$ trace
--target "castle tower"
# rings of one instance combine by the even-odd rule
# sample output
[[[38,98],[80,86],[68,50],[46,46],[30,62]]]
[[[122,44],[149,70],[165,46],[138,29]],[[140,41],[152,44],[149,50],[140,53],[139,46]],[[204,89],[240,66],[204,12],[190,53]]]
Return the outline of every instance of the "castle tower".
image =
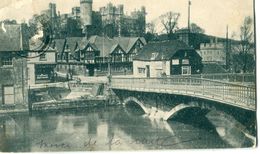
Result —
[[[56,8],[56,4],[54,3],[49,3],[50,15],[51,18],[56,18],[57,17]]]
[[[91,25],[92,25],[92,6],[93,0],[80,0],[80,11],[81,25],[83,29],[83,33],[85,33],[86,35],[87,31],[87,27]]]

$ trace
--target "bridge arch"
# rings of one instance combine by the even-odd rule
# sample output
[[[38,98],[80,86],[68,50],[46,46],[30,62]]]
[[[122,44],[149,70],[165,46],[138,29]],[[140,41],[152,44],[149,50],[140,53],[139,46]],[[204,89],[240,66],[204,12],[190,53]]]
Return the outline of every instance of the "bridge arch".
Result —
[[[168,120],[173,117],[179,112],[185,109],[190,108],[197,108],[201,110],[211,110],[213,109],[208,106],[208,105],[197,103],[199,102],[190,102],[186,104],[183,103],[176,106],[165,114],[163,118],[163,120],[167,121]]]
[[[125,105],[131,102],[133,102],[139,105],[145,113],[145,114],[149,114],[149,112],[147,108],[145,106],[143,102],[138,99],[134,97],[130,97],[126,98],[123,102],[123,105]]]

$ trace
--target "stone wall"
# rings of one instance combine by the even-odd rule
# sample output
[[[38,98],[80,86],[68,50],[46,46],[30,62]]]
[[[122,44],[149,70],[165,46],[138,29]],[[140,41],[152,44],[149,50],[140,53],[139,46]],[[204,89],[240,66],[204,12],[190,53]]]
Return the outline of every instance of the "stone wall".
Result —
[[[28,94],[27,67],[27,63],[26,59],[19,57],[14,57],[13,60],[13,66],[4,66],[0,67],[0,72],[1,76],[0,77],[0,102],[1,106],[4,104],[3,99],[3,87],[6,86],[13,86],[14,88],[14,99],[15,105],[14,103],[15,108],[26,108],[28,104]]]

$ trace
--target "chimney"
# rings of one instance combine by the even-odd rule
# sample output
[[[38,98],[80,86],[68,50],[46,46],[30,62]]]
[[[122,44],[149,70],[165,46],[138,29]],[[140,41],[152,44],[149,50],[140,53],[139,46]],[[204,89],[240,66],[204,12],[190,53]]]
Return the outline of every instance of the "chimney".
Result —
[[[21,50],[29,50],[29,40],[28,31],[27,33],[28,29],[25,23],[22,23],[20,26],[20,46]]]
[[[210,44],[211,46],[214,42],[214,38],[211,38],[210,40]]]

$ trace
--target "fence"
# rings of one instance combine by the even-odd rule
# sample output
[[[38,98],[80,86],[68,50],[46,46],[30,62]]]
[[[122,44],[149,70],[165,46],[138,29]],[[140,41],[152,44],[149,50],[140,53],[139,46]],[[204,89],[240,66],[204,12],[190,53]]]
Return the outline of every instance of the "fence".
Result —
[[[196,74],[198,75],[194,74],[187,77],[200,78],[202,78],[216,80],[224,81],[228,82],[232,82],[249,83],[256,83],[256,75],[251,73],[246,74],[230,73],[223,73],[219,74]],[[182,77],[180,76],[169,76],[172,77]]]

